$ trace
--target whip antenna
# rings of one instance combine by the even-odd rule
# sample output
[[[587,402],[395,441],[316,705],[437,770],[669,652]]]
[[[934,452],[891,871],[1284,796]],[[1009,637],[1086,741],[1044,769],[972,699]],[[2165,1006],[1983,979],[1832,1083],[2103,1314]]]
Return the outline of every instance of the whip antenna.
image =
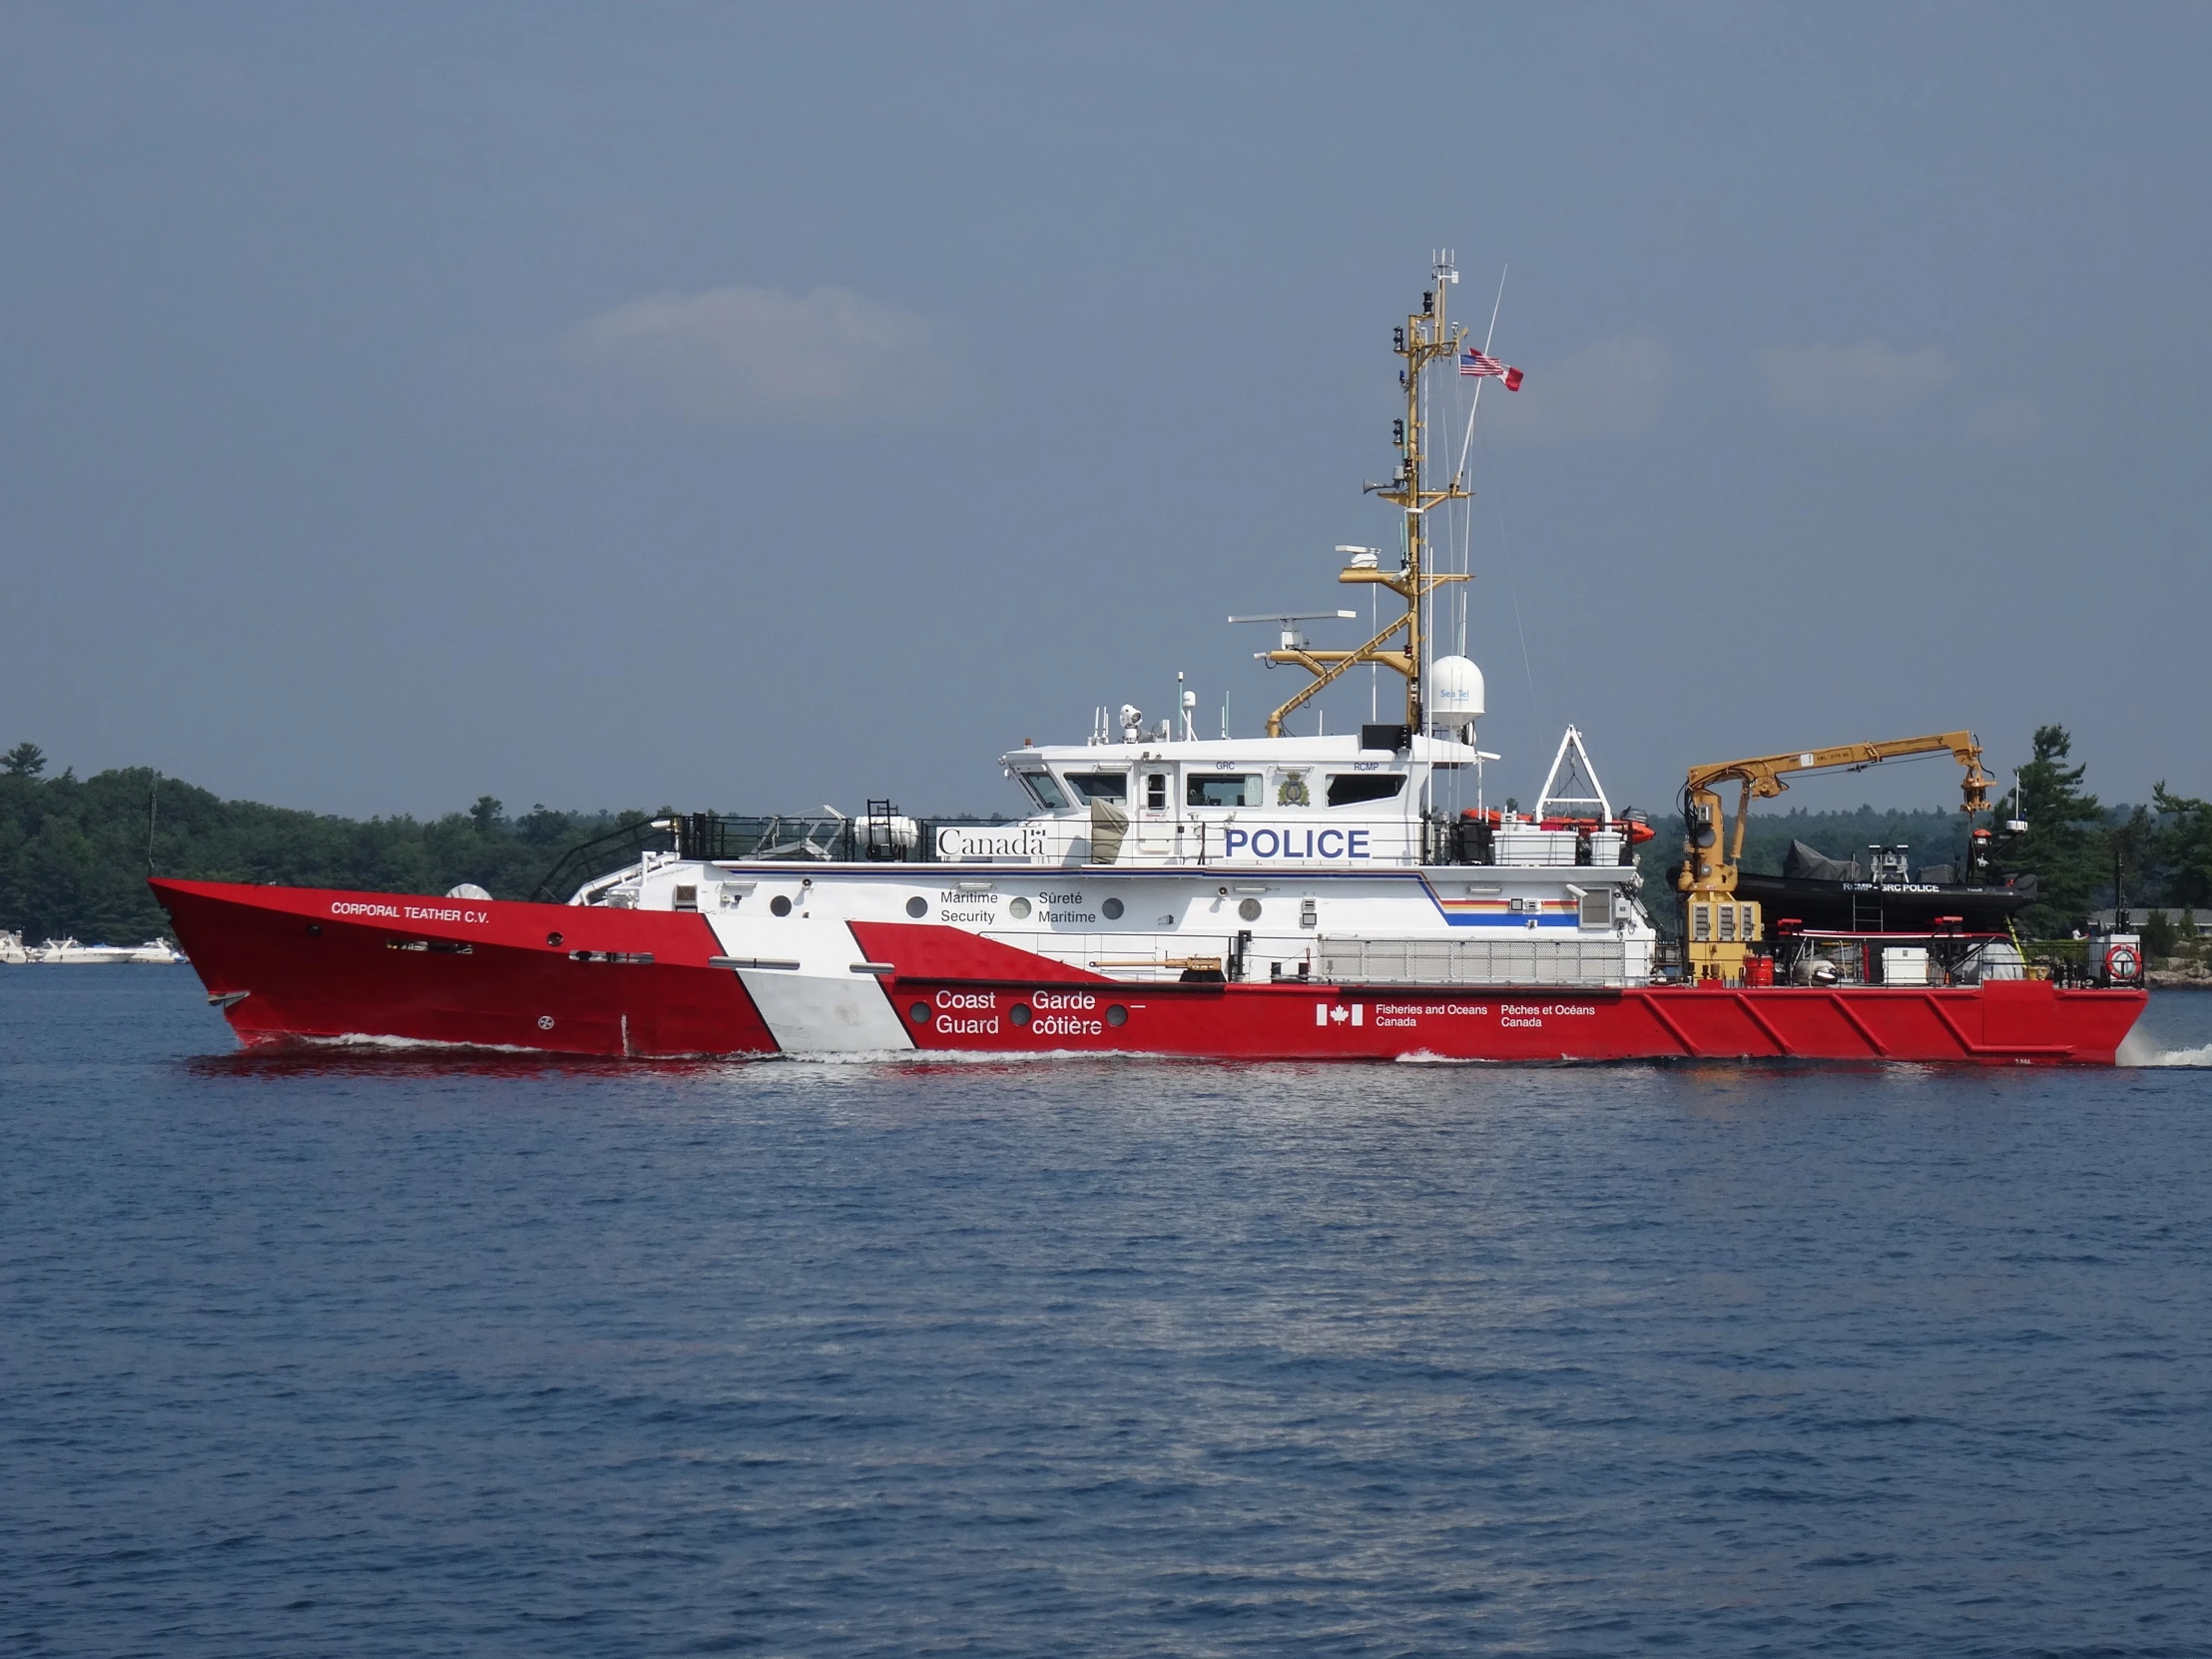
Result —
[[[1478,378],[1470,409],[1457,468],[1454,475],[1455,484],[1463,481],[1467,454],[1484,381]],[[1493,304],[1493,311],[1485,337],[1482,353],[1484,357],[1489,357],[1496,322],[1502,302],[1502,295],[1509,270],[1509,265],[1501,269],[1500,282]]]

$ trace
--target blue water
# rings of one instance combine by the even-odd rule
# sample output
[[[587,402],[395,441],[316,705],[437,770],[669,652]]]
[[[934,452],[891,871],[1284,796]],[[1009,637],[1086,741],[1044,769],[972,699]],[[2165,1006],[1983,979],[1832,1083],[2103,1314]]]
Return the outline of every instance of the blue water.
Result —
[[[42,1654],[2206,1654],[2212,1643],[2212,1071],[2177,1066],[2110,1072],[1108,1064],[636,1066],[238,1056],[187,969],[0,969],[0,1650]],[[2157,998],[2151,1047],[2212,1060],[2212,995]]]

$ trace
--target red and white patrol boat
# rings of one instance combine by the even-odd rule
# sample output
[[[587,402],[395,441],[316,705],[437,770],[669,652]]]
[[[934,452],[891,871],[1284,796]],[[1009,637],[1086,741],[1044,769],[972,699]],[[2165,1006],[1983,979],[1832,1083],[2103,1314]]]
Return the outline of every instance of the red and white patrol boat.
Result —
[[[640,827],[630,846],[580,848],[532,902],[493,899],[469,888],[441,897],[157,879],[152,883],[208,991],[244,1042],[366,1040],[628,1057],[861,1053],[1138,1054],[1254,1059],[1609,1060],[1655,1058],[2109,1064],[2146,1001],[2139,987],[2032,978],[2009,936],[1938,933],[1901,943],[1768,933],[1754,902],[1736,902],[1701,794],[1692,799],[1683,880],[1690,978],[1664,972],[1632,850],[1651,830],[1613,808],[1570,727],[1532,814],[1492,812],[1481,798],[1482,676],[1464,655],[1432,653],[1443,594],[1467,572],[1435,567],[1428,526],[1468,496],[1459,479],[1424,481],[1428,371],[1505,376],[1445,315],[1453,272],[1447,255],[1394,346],[1406,363],[1397,475],[1372,489],[1403,514],[1398,566],[1354,547],[1339,580],[1388,589],[1404,610],[1355,650],[1314,649],[1288,616],[1279,648],[1261,655],[1313,677],[1254,740],[1197,737],[1188,692],[1172,719],[1151,723],[1127,705],[1079,745],[1026,747],[1001,758],[1034,810],[1012,824],[914,823],[876,802],[862,818],[742,820],[698,815]],[[1341,735],[1290,736],[1289,717],[1361,664],[1403,676],[1406,718]]]

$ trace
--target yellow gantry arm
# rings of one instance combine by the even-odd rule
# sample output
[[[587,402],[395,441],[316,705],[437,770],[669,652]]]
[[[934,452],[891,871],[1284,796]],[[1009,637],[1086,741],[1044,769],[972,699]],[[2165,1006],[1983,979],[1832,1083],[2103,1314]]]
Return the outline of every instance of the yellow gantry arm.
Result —
[[[1684,861],[1676,883],[1691,904],[1730,903],[1736,888],[1749,806],[1753,798],[1772,799],[1788,789],[1788,774],[1859,768],[1914,755],[1949,752],[1963,769],[1962,810],[1970,814],[1985,809],[1990,781],[1980,766],[1981,750],[1972,733],[1963,731],[1882,742],[1853,744],[1725,762],[1691,769],[1686,777]],[[1694,974],[1734,982],[1740,978],[1746,943],[1759,935],[1756,915],[1747,915],[1725,943],[1715,936],[1701,941],[1693,930],[1688,949]],[[1734,828],[1726,827],[1716,786],[1733,781],[1741,786]]]

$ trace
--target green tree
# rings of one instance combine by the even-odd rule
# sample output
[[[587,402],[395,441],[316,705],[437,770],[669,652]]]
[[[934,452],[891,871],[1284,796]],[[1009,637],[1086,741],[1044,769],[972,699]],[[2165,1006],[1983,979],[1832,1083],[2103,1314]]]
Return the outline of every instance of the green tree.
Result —
[[[2039,726],[2032,735],[2032,759],[2019,769],[2020,812],[2030,829],[2008,848],[2003,861],[2014,869],[2032,871],[2038,879],[2038,900],[2021,918],[2022,930],[2039,937],[2063,936],[2081,925],[2110,872],[2107,844],[2102,830],[2103,810],[2095,798],[2081,791],[2086,765],[2068,766],[2072,740],[2063,726]]]
[[[569,839],[572,828],[572,815],[547,808],[541,803],[534,806],[533,810],[515,823],[514,830],[524,841],[534,846],[551,847]]]
[[[2124,820],[2112,826],[2106,837],[2105,869],[2115,880],[2115,905],[2124,896],[2130,909],[2138,911],[2156,896],[2158,891],[2159,837],[2156,824],[2147,808],[2136,806]]]
[[[2161,960],[2171,958],[2176,952],[2181,936],[2181,928],[2165,910],[2153,908],[2143,916],[2141,930],[2144,953],[2147,957]]]
[[[9,777],[36,779],[43,773],[46,763],[44,753],[37,744],[25,741],[17,745],[0,758],[0,768]]]
[[[2154,787],[2154,806],[2159,820],[2156,840],[2157,858],[2165,876],[2165,898],[2170,902],[2187,906],[2212,905],[2212,802],[2171,794],[2162,779]]]

